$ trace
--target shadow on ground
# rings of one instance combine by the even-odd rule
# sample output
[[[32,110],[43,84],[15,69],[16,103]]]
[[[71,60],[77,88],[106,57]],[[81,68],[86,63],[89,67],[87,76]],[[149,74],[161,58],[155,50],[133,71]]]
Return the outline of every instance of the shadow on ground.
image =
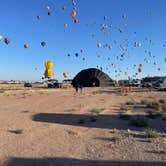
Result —
[[[62,158],[43,158],[39,159],[27,158],[14,158],[10,159],[6,166],[165,166],[166,164],[166,162],[157,162],[135,161],[108,161],[102,160],[104,161],[98,160],[82,160],[78,159]]]
[[[34,115],[32,118],[33,121],[42,122],[59,124],[66,125],[78,126],[92,128],[112,129],[128,130],[126,129],[128,129],[140,131],[144,129],[145,128],[131,126],[129,123],[129,120],[124,120],[119,118],[119,115],[104,115],[100,114],[95,116],[96,115],[84,114],[64,114],[46,113],[41,113]],[[140,118],[145,118],[149,125],[148,127],[156,130],[162,132],[166,132],[165,121],[163,121],[160,119],[155,119],[151,120],[146,117],[142,115],[139,115]],[[139,117],[136,115],[131,115],[131,118],[135,117]],[[160,125],[156,125],[159,124],[159,120],[160,121]]]

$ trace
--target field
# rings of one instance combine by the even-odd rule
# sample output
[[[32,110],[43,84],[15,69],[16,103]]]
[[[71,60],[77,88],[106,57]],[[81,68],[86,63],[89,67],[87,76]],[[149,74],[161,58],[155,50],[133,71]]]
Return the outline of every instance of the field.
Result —
[[[48,89],[44,87],[36,86],[33,88],[25,88],[21,85],[0,85],[0,166],[55,166],[135,166],[162,166],[166,165],[166,92],[148,91],[142,92],[140,91],[128,93],[122,93],[113,88],[87,88],[83,89],[83,94],[74,94],[74,89]]]

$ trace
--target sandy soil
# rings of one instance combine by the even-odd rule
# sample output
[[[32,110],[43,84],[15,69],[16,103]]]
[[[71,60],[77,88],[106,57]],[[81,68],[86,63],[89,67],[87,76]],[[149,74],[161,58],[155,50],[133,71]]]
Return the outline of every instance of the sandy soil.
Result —
[[[48,166],[81,166],[86,165],[91,166],[102,165],[114,166],[143,165],[147,166],[152,165],[166,165],[166,154],[160,153],[163,148],[166,148],[166,136],[165,138],[166,126],[165,121],[158,119],[148,119],[151,128],[157,130],[161,133],[160,137],[151,142],[148,142],[144,135],[145,128],[139,128],[129,125],[128,121],[119,118],[120,105],[128,101],[140,102],[142,100],[158,100],[166,97],[166,92],[133,92],[127,95],[123,95],[115,92],[112,88],[104,88],[84,89],[84,94],[80,95],[74,95],[74,90],[58,90],[36,89],[26,89],[22,88],[18,90],[9,89],[0,92],[0,166],[37,166],[35,165]],[[92,121],[93,116],[91,110],[97,108],[103,110],[97,115],[95,115],[96,120]],[[123,139],[117,142],[112,139],[117,136]]]

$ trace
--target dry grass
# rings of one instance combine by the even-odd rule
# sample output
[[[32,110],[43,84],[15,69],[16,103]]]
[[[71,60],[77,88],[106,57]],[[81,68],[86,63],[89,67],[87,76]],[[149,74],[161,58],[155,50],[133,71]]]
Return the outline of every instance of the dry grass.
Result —
[[[145,137],[148,138],[158,138],[160,136],[160,132],[159,134],[156,130],[150,129],[146,129],[145,132]]]
[[[95,114],[95,115],[99,114],[106,109],[102,108],[95,108],[91,110],[90,109],[91,114]]]

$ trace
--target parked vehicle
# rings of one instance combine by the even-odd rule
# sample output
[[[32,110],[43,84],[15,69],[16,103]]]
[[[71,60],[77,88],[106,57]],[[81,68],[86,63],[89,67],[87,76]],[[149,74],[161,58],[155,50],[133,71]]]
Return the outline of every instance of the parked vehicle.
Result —
[[[32,87],[32,84],[30,83],[24,83],[24,87]]]
[[[166,77],[161,77],[163,78],[159,78],[161,79],[157,81],[154,85],[156,88],[162,89],[166,89]]]

